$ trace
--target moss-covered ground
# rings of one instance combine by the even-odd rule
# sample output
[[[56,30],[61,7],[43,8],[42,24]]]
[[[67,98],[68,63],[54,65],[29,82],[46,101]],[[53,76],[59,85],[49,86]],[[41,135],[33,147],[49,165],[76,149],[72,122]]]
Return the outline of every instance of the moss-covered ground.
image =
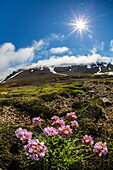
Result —
[[[3,112],[3,108],[10,106],[16,108],[19,112],[19,116],[24,113],[29,115],[31,120],[34,117],[39,116],[47,121],[45,122],[48,123],[53,115],[57,115],[61,117],[65,116],[69,112],[74,111],[78,117],[77,119],[79,126],[75,132],[78,138],[82,139],[82,136],[86,134],[90,135],[94,138],[95,142],[100,141],[107,142],[109,153],[102,158],[98,157],[97,155],[92,157],[86,162],[81,162],[77,163],[77,169],[106,169],[108,170],[113,168],[113,101],[113,80],[102,79],[92,80],[84,81],[69,82],[55,83],[48,83],[44,85],[39,85],[17,86],[17,84],[7,84],[0,87],[0,168],[5,170],[8,169],[42,169],[39,167],[31,164],[27,158],[24,153],[23,146],[19,140],[15,137],[15,130],[21,125],[16,122],[13,124],[2,119],[2,116],[7,114]],[[32,131],[33,129],[32,123],[26,124],[26,123],[20,127],[22,127]],[[102,98],[105,97],[109,100],[109,103],[103,103]]]

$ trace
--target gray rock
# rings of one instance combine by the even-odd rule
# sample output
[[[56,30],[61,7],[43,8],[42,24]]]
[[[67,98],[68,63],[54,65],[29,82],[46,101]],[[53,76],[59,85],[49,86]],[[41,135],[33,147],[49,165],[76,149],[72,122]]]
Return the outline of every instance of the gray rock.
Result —
[[[109,106],[113,103],[107,98],[105,97],[101,99],[104,105],[105,104],[107,106]]]

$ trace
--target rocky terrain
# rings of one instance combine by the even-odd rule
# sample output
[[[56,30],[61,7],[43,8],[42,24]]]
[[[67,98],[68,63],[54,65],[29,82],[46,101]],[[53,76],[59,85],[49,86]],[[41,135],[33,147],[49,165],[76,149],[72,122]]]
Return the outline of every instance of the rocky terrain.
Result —
[[[84,129],[85,133],[90,135],[97,141],[107,141],[109,153],[104,157],[103,164],[104,169],[112,169],[113,161],[112,157],[113,157],[113,99],[113,78],[110,76],[92,76],[86,77],[84,74],[84,77],[69,77],[63,76],[59,77],[58,75],[54,77],[49,76],[48,81],[43,82],[44,76],[46,77],[43,70],[43,80],[41,74],[38,82],[35,80],[33,85],[31,78],[26,84],[25,80],[21,81],[10,81],[0,86],[0,134],[1,132],[0,138],[1,142],[0,147],[0,169],[14,169],[12,168],[20,169],[31,169],[29,162],[25,156],[23,151],[22,146],[15,136],[15,132],[16,128],[21,127],[26,128],[31,130],[35,127],[32,123],[32,118],[36,116],[40,116],[45,119],[47,124],[51,117],[55,114],[63,118],[68,112],[74,111],[78,118],[79,127],[78,129],[80,139],[83,134]],[[99,161],[98,157],[93,157],[83,164],[81,161],[78,165],[80,169],[101,169],[102,164]],[[28,73],[26,70],[26,77]]]

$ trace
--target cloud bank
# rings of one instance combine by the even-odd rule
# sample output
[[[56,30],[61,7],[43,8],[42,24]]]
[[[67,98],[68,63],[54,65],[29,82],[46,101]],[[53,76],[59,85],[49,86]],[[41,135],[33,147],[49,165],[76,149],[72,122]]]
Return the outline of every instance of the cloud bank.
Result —
[[[15,67],[15,69],[20,67],[21,66],[25,65],[29,62],[32,61],[34,54],[34,49],[33,47],[23,48],[20,49],[16,51],[15,48],[15,46],[11,43],[4,43],[4,44],[0,46],[0,79],[1,79],[9,73],[11,73],[14,67]]]
[[[62,65],[66,66],[67,65],[77,65],[81,64],[84,65],[91,64],[95,63],[100,60],[101,61],[109,61],[106,59],[108,59],[107,57],[103,57],[99,54],[91,54],[93,55],[83,56],[69,56],[67,55],[60,57],[53,56],[46,60],[42,60],[38,61],[38,62],[26,67],[27,69],[32,68],[37,68],[41,67],[41,68],[45,66],[50,67],[50,66],[55,67],[55,66],[57,67]],[[110,61],[110,58],[109,59]]]
[[[0,79],[2,79],[14,71],[18,69],[27,68],[38,67],[49,66],[47,67],[54,66],[66,65],[83,64],[90,64],[95,63],[98,61],[102,62],[101,61],[109,63],[109,62],[113,63],[113,58],[112,58],[98,54],[98,49],[103,50],[104,46],[104,42],[101,42],[100,46],[96,47],[94,45],[92,50],[89,50],[91,54],[85,55],[76,55],[73,53],[72,53],[71,49],[65,46],[61,47],[60,46],[54,47],[52,47],[52,43],[54,44],[55,41],[60,41],[62,42],[65,37],[62,35],[51,34],[43,39],[42,39],[38,41],[35,40],[33,41],[31,46],[25,48],[21,48],[17,50],[16,49],[15,44],[14,46],[11,42],[0,45]],[[113,40],[111,40],[110,45],[110,52],[112,52],[113,50]],[[33,62],[38,62],[33,64],[32,65]],[[26,65],[30,65],[31,66],[26,66]]]
[[[47,56],[47,49],[51,42],[56,40],[59,41],[63,40],[64,36],[65,35],[61,35],[51,34],[49,36],[45,37],[45,38],[38,41],[33,41],[32,45],[29,47],[25,48],[21,48],[17,50],[16,49],[14,45],[11,42],[0,45],[0,80],[4,78],[15,70],[22,68],[26,65],[28,65],[32,63],[35,58],[38,60],[39,56],[42,55],[46,54]]]

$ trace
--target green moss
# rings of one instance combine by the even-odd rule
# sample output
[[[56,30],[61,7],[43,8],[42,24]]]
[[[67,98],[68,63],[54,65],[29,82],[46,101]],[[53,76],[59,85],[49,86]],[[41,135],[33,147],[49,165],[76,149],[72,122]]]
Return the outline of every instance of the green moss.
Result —
[[[39,99],[30,98],[26,97],[23,98],[16,98],[11,101],[12,105],[18,108],[23,111],[26,111],[31,117],[40,116],[43,118],[48,118],[52,117],[55,113],[57,111],[53,110],[50,109],[42,103]]]
[[[65,97],[65,98],[69,98],[70,96],[70,90],[66,89],[61,90],[59,91],[59,95]]]
[[[10,98],[0,98],[0,106],[12,104],[10,102]]]
[[[31,115],[31,117],[36,116],[41,116],[46,118],[51,116],[56,113],[56,110],[52,110],[45,106],[45,102],[50,102],[56,99],[63,97],[68,98],[72,96],[77,96],[77,94],[81,94],[84,92],[79,88],[83,87],[83,84],[81,83],[59,83],[55,84],[50,84],[38,87],[36,86],[29,86],[31,87],[26,86],[22,88],[23,87],[19,87],[9,88],[5,89],[6,92],[7,90],[7,95],[1,95],[0,102],[0,104],[1,106],[6,105],[12,105],[19,108],[20,109],[25,111]],[[2,88],[1,91],[5,91]]]
[[[97,127],[95,123],[95,119],[85,118],[79,120],[79,125],[81,130],[85,131],[85,134],[88,134],[94,137],[96,137],[100,135],[99,129]]]
[[[83,94],[85,92],[82,90],[76,89],[78,90],[74,90],[72,91],[76,94]]]
[[[11,84],[7,87],[16,87],[17,85],[17,83],[15,82]]]
[[[80,109],[84,108],[84,102],[80,101],[74,101],[72,105],[72,108],[75,109]]]
[[[67,92],[83,93],[84,90],[80,89],[82,88],[84,89],[85,88],[82,83],[59,83],[55,84],[51,84],[38,87],[34,86],[26,87],[26,86],[22,88],[23,87],[9,88],[5,89],[6,93],[7,91],[7,95],[1,95],[1,97],[4,96],[7,98],[7,97],[11,98],[12,97],[27,96],[31,97],[29,96],[36,96],[38,97],[50,94],[50,96],[52,96],[59,93],[60,92],[65,92],[69,93]],[[5,90],[3,89],[2,91],[1,89],[1,92]]]
[[[0,168],[5,169],[3,170],[12,169],[10,168],[15,169],[13,168],[18,169],[22,169],[27,168],[29,163],[28,163],[24,153],[23,146],[20,141],[19,141],[15,135],[15,130],[19,127],[15,126],[5,125],[1,126],[0,124]]]
[[[47,102],[47,101],[50,102],[54,100],[59,98],[59,95],[56,93],[51,93],[49,94],[45,94],[40,96],[41,98],[42,99]]]

